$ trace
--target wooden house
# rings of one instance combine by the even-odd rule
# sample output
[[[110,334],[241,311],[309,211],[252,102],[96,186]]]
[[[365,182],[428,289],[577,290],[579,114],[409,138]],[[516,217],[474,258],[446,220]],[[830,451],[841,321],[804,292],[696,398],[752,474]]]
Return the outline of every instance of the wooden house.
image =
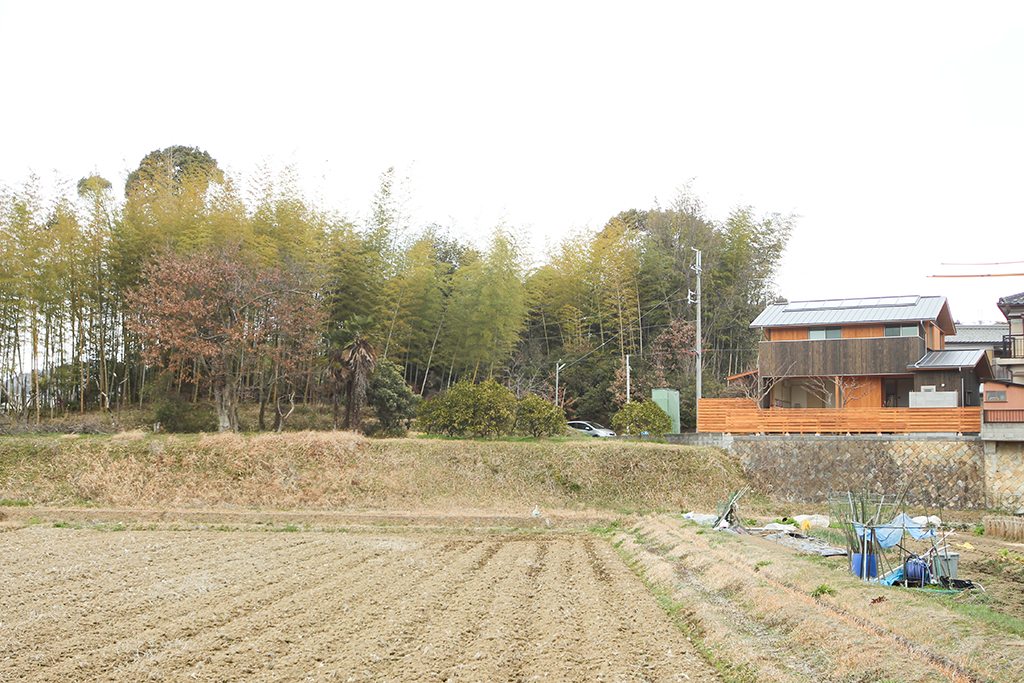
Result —
[[[755,421],[745,425],[734,413],[728,425],[714,419],[747,407],[734,401],[731,407],[703,400],[698,407],[698,431],[795,432],[843,432],[976,431],[980,429],[981,382],[992,377],[991,365],[984,349],[945,349],[945,338],[957,332],[946,298],[938,296],[896,296],[858,299],[782,302],[769,305],[750,325],[762,331],[759,353],[757,392],[748,407],[757,411],[746,417]]]
[[[759,349],[759,372],[764,392],[765,407],[814,408],[908,407],[917,404],[933,407],[980,406],[980,383],[991,376],[991,367],[983,349],[946,350],[944,338],[957,332],[945,297],[903,296],[892,297],[775,303],[769,306],[750,324],[764,333]],[[926,393],[947,394],[942,397],[917,396]]]

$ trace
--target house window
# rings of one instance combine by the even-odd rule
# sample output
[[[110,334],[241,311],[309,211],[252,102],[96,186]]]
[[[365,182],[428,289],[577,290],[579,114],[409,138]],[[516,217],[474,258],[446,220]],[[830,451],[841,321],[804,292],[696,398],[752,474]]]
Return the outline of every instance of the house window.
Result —
[[[810,328],[808,332],[808,339],[812,340],[825,339],[838,339],[842,338],[842,332],[840,327],[830,327],[826,328]]]
[[[886,325],[884,328],[884,336],[889,337],[910,337],[919,336],[919,330],[917,325]]]
[[[986,403],[991,402],[1006,402],[1006,390],[1000,391],[985,391],[985,399]]]

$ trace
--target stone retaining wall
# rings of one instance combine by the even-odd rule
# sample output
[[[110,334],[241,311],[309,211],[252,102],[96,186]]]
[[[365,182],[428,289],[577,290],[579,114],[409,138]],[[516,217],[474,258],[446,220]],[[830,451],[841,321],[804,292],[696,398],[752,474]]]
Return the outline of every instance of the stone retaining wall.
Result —
[[[986,454],[985,442],[977,437],[881,436],[763,436],[735,437],[730,450],[740,458],[752,486],[774,497],[796,503],[823,503],[830,491],[868,491],[873,493],[898,494],[908,482],[907,503],[934,509],[982,509],[1014,506],[1024,495],[1024,457],[1018,443],[1015,451],[1007,444],[997,452]]]
[[[987,491],[989,495],[989,508],[999,508],[1014,511],[1024,506],[1024,442],[997,442],[985,441]]]

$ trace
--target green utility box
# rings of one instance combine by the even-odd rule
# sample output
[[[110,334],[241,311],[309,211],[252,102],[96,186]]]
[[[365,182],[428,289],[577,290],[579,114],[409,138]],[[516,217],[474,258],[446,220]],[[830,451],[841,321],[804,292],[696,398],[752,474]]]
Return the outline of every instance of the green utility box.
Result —
[[[679,394],[678,390],[669,389],[652,389],[652,400],[670,417],[672,425],[672,433],[679,434],[681,431]]]

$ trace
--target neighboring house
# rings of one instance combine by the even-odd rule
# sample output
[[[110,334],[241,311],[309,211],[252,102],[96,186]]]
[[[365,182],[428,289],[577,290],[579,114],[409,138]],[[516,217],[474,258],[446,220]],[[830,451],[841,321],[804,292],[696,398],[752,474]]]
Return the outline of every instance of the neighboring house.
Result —
[[[1005,323],[997,323],[993,324],[956,324],[956,334],[945,338],[945,349],[950,350],[967,350],[984,349],[989,361],[993,366],[993,374],[996,379],[1009,379],[1009,375],[1005,368],[996,365],[996,359],[1002,357],[1006,335],[1009,335],[1009,325]]]
[[[989,380],[983,384],[983,406],[986,411],[1024,411],[1024,385],[1015,384],[1007,380]]]
[[[1024,385],[1016,384],[1008,380],[987,380],[983,386],[984,423],[982,429],[982,437],[989,441],[1024,441]]]
[[[1024,292],[1000,298],[998,302],[998,306],[1007,320],[1009,329],[1003,338],[1001,352],[997,354],[996,365],[1005,371],[1008,379],[1017,384],[1024,384]]]
[[[984,420],[982,436],[986,441],[997,442],[1001,441],[1016,442],[1024,442],[1024,292],[999,298],[997,305],[1007,320],[1005,332],[995,354],[995,361],[998,372],[997,379],[984,383]]]

